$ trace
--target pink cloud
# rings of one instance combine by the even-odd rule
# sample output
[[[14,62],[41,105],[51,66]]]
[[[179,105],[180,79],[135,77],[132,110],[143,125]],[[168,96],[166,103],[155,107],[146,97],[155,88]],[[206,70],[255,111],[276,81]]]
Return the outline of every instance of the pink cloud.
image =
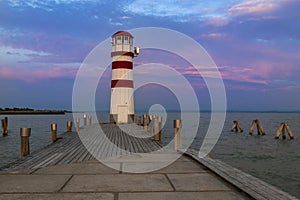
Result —
[[[78,69],[70,66],[64,66],[62,67],[45,68],[33,69],[28,69],[13,67],[0,67],[0,78],[12,79],[17,80],[21,80],[29,82],[32,82],[43,79],[66,78],[73,78],[75,77]]]
[[[223,78],[228,80],[242,82],[259,84],[266,85],[268,85],[268,79],[263,78],[265,77],[258,76],[255,69],[248,67],[250,68],[236,67],[228,66],[224,66],[221,71],[221,74]]]
[[[122,19],[130,19],[132,17],[128,16],[124,16],[126,15],[119,17]]]
[[[208,78],[219,78],[221,74],[222,79],[227,80],[235,81],[239,82],[243,82],[259,84],[267,85],[268,84],[268,80],[261,77],[256,74],[254,69],[250,68],[233,67],[229,66],[222,66],[218,67],[219,72],[216,69],[212,68],[211,69],[207,68],[197,67],[198,71],[194,67],[190,66],[192,67],[183,68],[182,73],[182,74],[186,75],[195,76],[200,76]]]
[[[211,25],[216,27],[220,27],[225,26],[229,23],[228,20],[225,19],[221,17],[211,17],[213,18],[209,18],[206,22],[206,24]]]
[[[229,13],[233,16],[249,15],[256,14],[267,13],[275,10],[279,8],[281,2],[286,1],[284,0],[249,0],[235,5],[229,9]]]
[[[200,37],[206,39],[222,39],[227,37],[227,35],[223,33],[209,33],[205,34],[201,34]]]

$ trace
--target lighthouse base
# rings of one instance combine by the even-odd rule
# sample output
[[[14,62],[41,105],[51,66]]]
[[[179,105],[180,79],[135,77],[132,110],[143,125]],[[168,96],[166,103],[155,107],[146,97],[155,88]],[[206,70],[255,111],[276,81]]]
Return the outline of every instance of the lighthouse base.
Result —
[[[127,119],[125,122],[124,120],[120,121],[120,118],[118,121],[118,114],[110,114],[110,123],[115,123],[113,124],[120,123],[134,123],[134,114],[129,114],[127,115]]]

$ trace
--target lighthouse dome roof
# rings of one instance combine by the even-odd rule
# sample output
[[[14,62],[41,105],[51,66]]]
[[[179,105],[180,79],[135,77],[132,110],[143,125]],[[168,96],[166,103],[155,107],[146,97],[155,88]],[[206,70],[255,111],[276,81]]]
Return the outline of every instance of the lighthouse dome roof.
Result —
[[[128,36],[133,37],[129,32],[125,31],[119,31],[115,32],[112,36],[113,37],[121,35],[124,36]]]

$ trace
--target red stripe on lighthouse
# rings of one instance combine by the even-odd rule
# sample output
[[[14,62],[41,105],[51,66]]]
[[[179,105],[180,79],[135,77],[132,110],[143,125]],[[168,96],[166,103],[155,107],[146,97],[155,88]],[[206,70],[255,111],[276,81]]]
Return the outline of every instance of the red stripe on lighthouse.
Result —
[[[123,55],[130,56],[133,58],[134,57],[134,53],[132,52],[121,51],[117,51],[115,52],[111,52],[111,57],[115,56],[119,56]]]
[[[133,63],[129,61],[115,61],[113,62],[112,63],[112,69],[122,69],[120,68],[127,69],[133,69]]]
[[[111,88],[123,87],[132,88],[133,88],[133,81],[131,80],[111,80]]]

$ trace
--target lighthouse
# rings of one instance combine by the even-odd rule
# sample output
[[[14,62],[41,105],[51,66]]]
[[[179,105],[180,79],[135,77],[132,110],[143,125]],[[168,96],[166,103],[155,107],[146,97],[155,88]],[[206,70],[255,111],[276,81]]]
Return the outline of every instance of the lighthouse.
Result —
[[[118,31],[112,35],[112,50],[111,54],[112,60],[112,72],[111,89],[110,112],[110,123],[128,123],[133,122],[134,116],[133,77],[133,64],[132,60],[139,52],[138,48],[134,48],[134,53],[133,50],[133,36],[129,32],[123,31]]]

